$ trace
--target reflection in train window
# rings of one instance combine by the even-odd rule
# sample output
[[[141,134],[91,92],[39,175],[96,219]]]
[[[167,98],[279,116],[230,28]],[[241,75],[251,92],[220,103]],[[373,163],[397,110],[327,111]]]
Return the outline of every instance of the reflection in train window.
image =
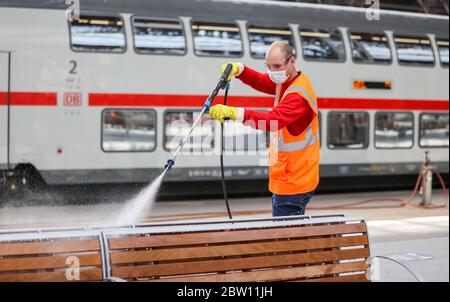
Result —
[[[276,41],[285,40],[289,42],[292,47],[296,46],[293,39],[292,32],[289,28],[268,28],[253,26],[248,26],[248,34],[250,42],[250,50],[252,58],[260,59],[264,59],[267,50],[272,43]],[[294,56],[295,54],[295,47],[294,49]]]
[[[414,118],[412,113],[402,113],[382,112],[376,113],[375,130],[375,148],[411,148],[413,145],[413,122]]]
[[[352,57],[354,62],[361,63],[390,63],[392,59],[389,45],[388,40],[386,35],[382,34],[377,34],[354,32],[350,32],[350,39],[352,51]]]
[[[345,51],[343,39],[341,34],[339,30],[330,31],[324,30],[301,29],[300,34],[301,39],[302,43],[303,55],[306,60],[314,60],[337,61],[345,61]]]
[[[224,150],[242,151],[246,151],[267,150],[270,140],[270,132],[268,131],[259,130],[255,129],[248,124],[252,121],[248,121],[244,127],[244,123],[224,123]]]
[[[332,112],[328,114],[328,147],[332,149],[344,148],[349,149],[356,149],[367,148],[369,140],[369,114],[364,112],[354,112],[350,113],[336,112]]]
[[[70,30],[71,46],[74,51],[111,52],[124,52],[126,47],[124,26],[122,20],[118,17],[97,17],[81,16],[80,19],[76,19],[70,22]]]
[[[425,113],[420,116],[419,131],[419,145],[422,147],[449,147],[449,114],[434,113]]]
[[[434,64],[434,58],[433,51],[430,40],[426,37],[407,37],[395,36],[395,42],[397,50],[398,59],[400,63],[409,64],[432,65]]]
[[[186,50],[186,43],[182,26],[180,22],[176,20],[152,20],[141,18],[133,18],[132,22],[135,48],[138,53],[152,54],[181,55],[185,54]]]
[[[194,122],[198,117],[200,111],[183,111],[181,112],[166,112],[165,114],[164,145],[165,149],[171,152],[176,151],[179,146],[180,141],[187,135]],[[211,150],[214,146],[214,126],[208,115],[204,114],[190,137],[186,142],[183,149],[185,151],[203,151]]]
[[[225,57],[241,56],[243,52],[243,49],[241,37],[239,29],[235,24],[219,24],[196,22],[192,22],[192,30],[194,37],[194,47],[196,55],[205,56],[227,56]]]
[[[439,53],[441,65],[448,67],[449,65],[449,41],[447,40],[436,40]]]
[[[156,146],[156,112],[152,110],[121,110],[109,109],[103,111],[102,120],[102,148],[104,152],[121,151],[153,151]]]

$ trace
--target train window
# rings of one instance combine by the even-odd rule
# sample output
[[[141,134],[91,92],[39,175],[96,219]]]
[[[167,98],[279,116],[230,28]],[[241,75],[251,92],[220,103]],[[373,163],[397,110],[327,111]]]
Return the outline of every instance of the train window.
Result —
[[[419,131],[419,145],[422,147],[449,147],[449,114],[439,113],[425,113],[420,116]]]
[[[447,40],[441,40],[439,39],[435,42],[437,42],[438,52],[439,50],[440,61],[442,66],[447,67],[449,66],[449,41]]]
[[[284,28],[268,28],[253,26],[248,26],[248,34],[250,42],[250,52],[252,57],[258,59],[264,59],[267,50],[272,43],[276,41],[284,40],[289,41],[290,45],[295,46],[295,43],[293,39],[292,31],[288,27]],[[294,53],[295,55],[295,48]]]
[[[152,110],[112,109],[103,110],[102,117],[102,147],[103,151],[108,152],[121,151],[125,152],[140,151],[153,151],[156,146],[156,112]]]
[[[409,37],[395,36],[395,42],[397,50],[397,54],[399,62],[403,64],[417,64],[426,66],[427,65],[434,65],[434,58],[433,51],[430,40],[425,37]]]
[[[153,20],[142,18],[133,18],[132,23],[135,48],[136,52],[146,54],[180,55],[184,55],[186,52],[186,42],[182,25],[178,20]]]
[[[125,51],[126,47],[125,33],[123,20],[118,17],[105,17],[81,16],[80,19],[76,19],[70,22],[70,30],[71,48],[75,51],[98,52],[113,52],[120,53]]]
[[[219,24],[199,22],[192,22],[192,30],[194,37],[194,44],[195,54],[201,56],[214,56],[237,57],[242,56],[243,50],[242,42],[239,27],[235,24]]]
[[[375,120],[375,148],[411,148],[413,145],[413,130],[414,128],[413,123],[414,117],[412,113],[377,112]]]
[[[300,35],[302,43],[303,55],[305,60],[334,61],[345,61],[345,51],[344,44],[340,30],[327,31],[329,30],[309,29],[300,29]]]
[[[243,150],[247,151],[266,150],[268,147],[270,139],[270,132],[255,129],[249,126],[247,121],[245,127],[243,123],[224,123],[224,150],[243,151]]]
[[[331,149],[362,149],[368,147],[369,139],[369,114],[364,112],[330,112],[328,115],[328,147]]]
[[[194,122],[198,117],[199,111],[171,111],[165,113],[164,148],[172,153],[179,147],[179,143],[189,131]],[[203,115],[198,125],[194,130],[190,138],[186,142],[184,146],[184,151],[206,151],[214,149],[214,125],[208,115]]]
[[[383,34],[376,34],[356,32],[350,32],[350,42],[352,50],[352,57],[354,62],[359,63],[390,63],[392,60],[392,58],[387,36]]]

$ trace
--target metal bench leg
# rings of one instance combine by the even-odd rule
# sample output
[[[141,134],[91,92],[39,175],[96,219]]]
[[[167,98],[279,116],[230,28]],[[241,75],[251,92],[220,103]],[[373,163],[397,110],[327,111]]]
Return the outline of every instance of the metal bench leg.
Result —
[[[395,259],[391,257],[385,256],[372,256],[369,258],[373,259],[375,258],[386,259],[392,261],[400,265],[408,271],[413,275],[417,282],[425,282],[427,281],[408,264],[405,262],[404,261]]]

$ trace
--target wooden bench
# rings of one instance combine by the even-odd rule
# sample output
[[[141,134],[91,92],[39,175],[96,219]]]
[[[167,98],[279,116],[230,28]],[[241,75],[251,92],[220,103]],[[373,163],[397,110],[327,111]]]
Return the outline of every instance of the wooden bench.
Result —
[[[257,281],[304,281],[308,282],[327,281],[369,281],[366,273],[369,267],[369,244],[366,223],[362,218],[348,218],[341,215],[312,217],[302,216],[278,219],[241,220],[192,224],[179,224],[139,227],[133,230],[114,230],[105,232],[107,268],[105,276],[119,278],[129,281],[149,281],[153,282],[170,281],[184,282],[189,281],[209,282],[214,281],[252,282]]]
[[[113,227],[83,230],[70,230],[8,231],[0,231],[0,281],[109,281],[113,280],[158,282],[165,281],[304,281],[369,281],[366,275],[368,269],[369,245],[366,224],[362,218],[348,218],[341,215],[327,216],[302,216],[271,219],[260,219],[197,223],[153,225],[141,225],[125,228]]]
[[[103,281],[104,263],[102,259],[102,246],[99,232],[83,231],[57,231],[59,232],[0,233],[0,282],[57,281]]]

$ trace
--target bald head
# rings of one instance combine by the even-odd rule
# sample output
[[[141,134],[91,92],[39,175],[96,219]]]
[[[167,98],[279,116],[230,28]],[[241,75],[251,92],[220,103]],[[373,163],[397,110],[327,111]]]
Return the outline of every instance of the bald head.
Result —
[[[266,58],[271,55],[280,56],[284,57],[285,60],[290,58],[293,54],[293,48],[289,43],[288,41],[284,40],[280,41],[277,41],[272,43],[269,48],[266,54]]]

